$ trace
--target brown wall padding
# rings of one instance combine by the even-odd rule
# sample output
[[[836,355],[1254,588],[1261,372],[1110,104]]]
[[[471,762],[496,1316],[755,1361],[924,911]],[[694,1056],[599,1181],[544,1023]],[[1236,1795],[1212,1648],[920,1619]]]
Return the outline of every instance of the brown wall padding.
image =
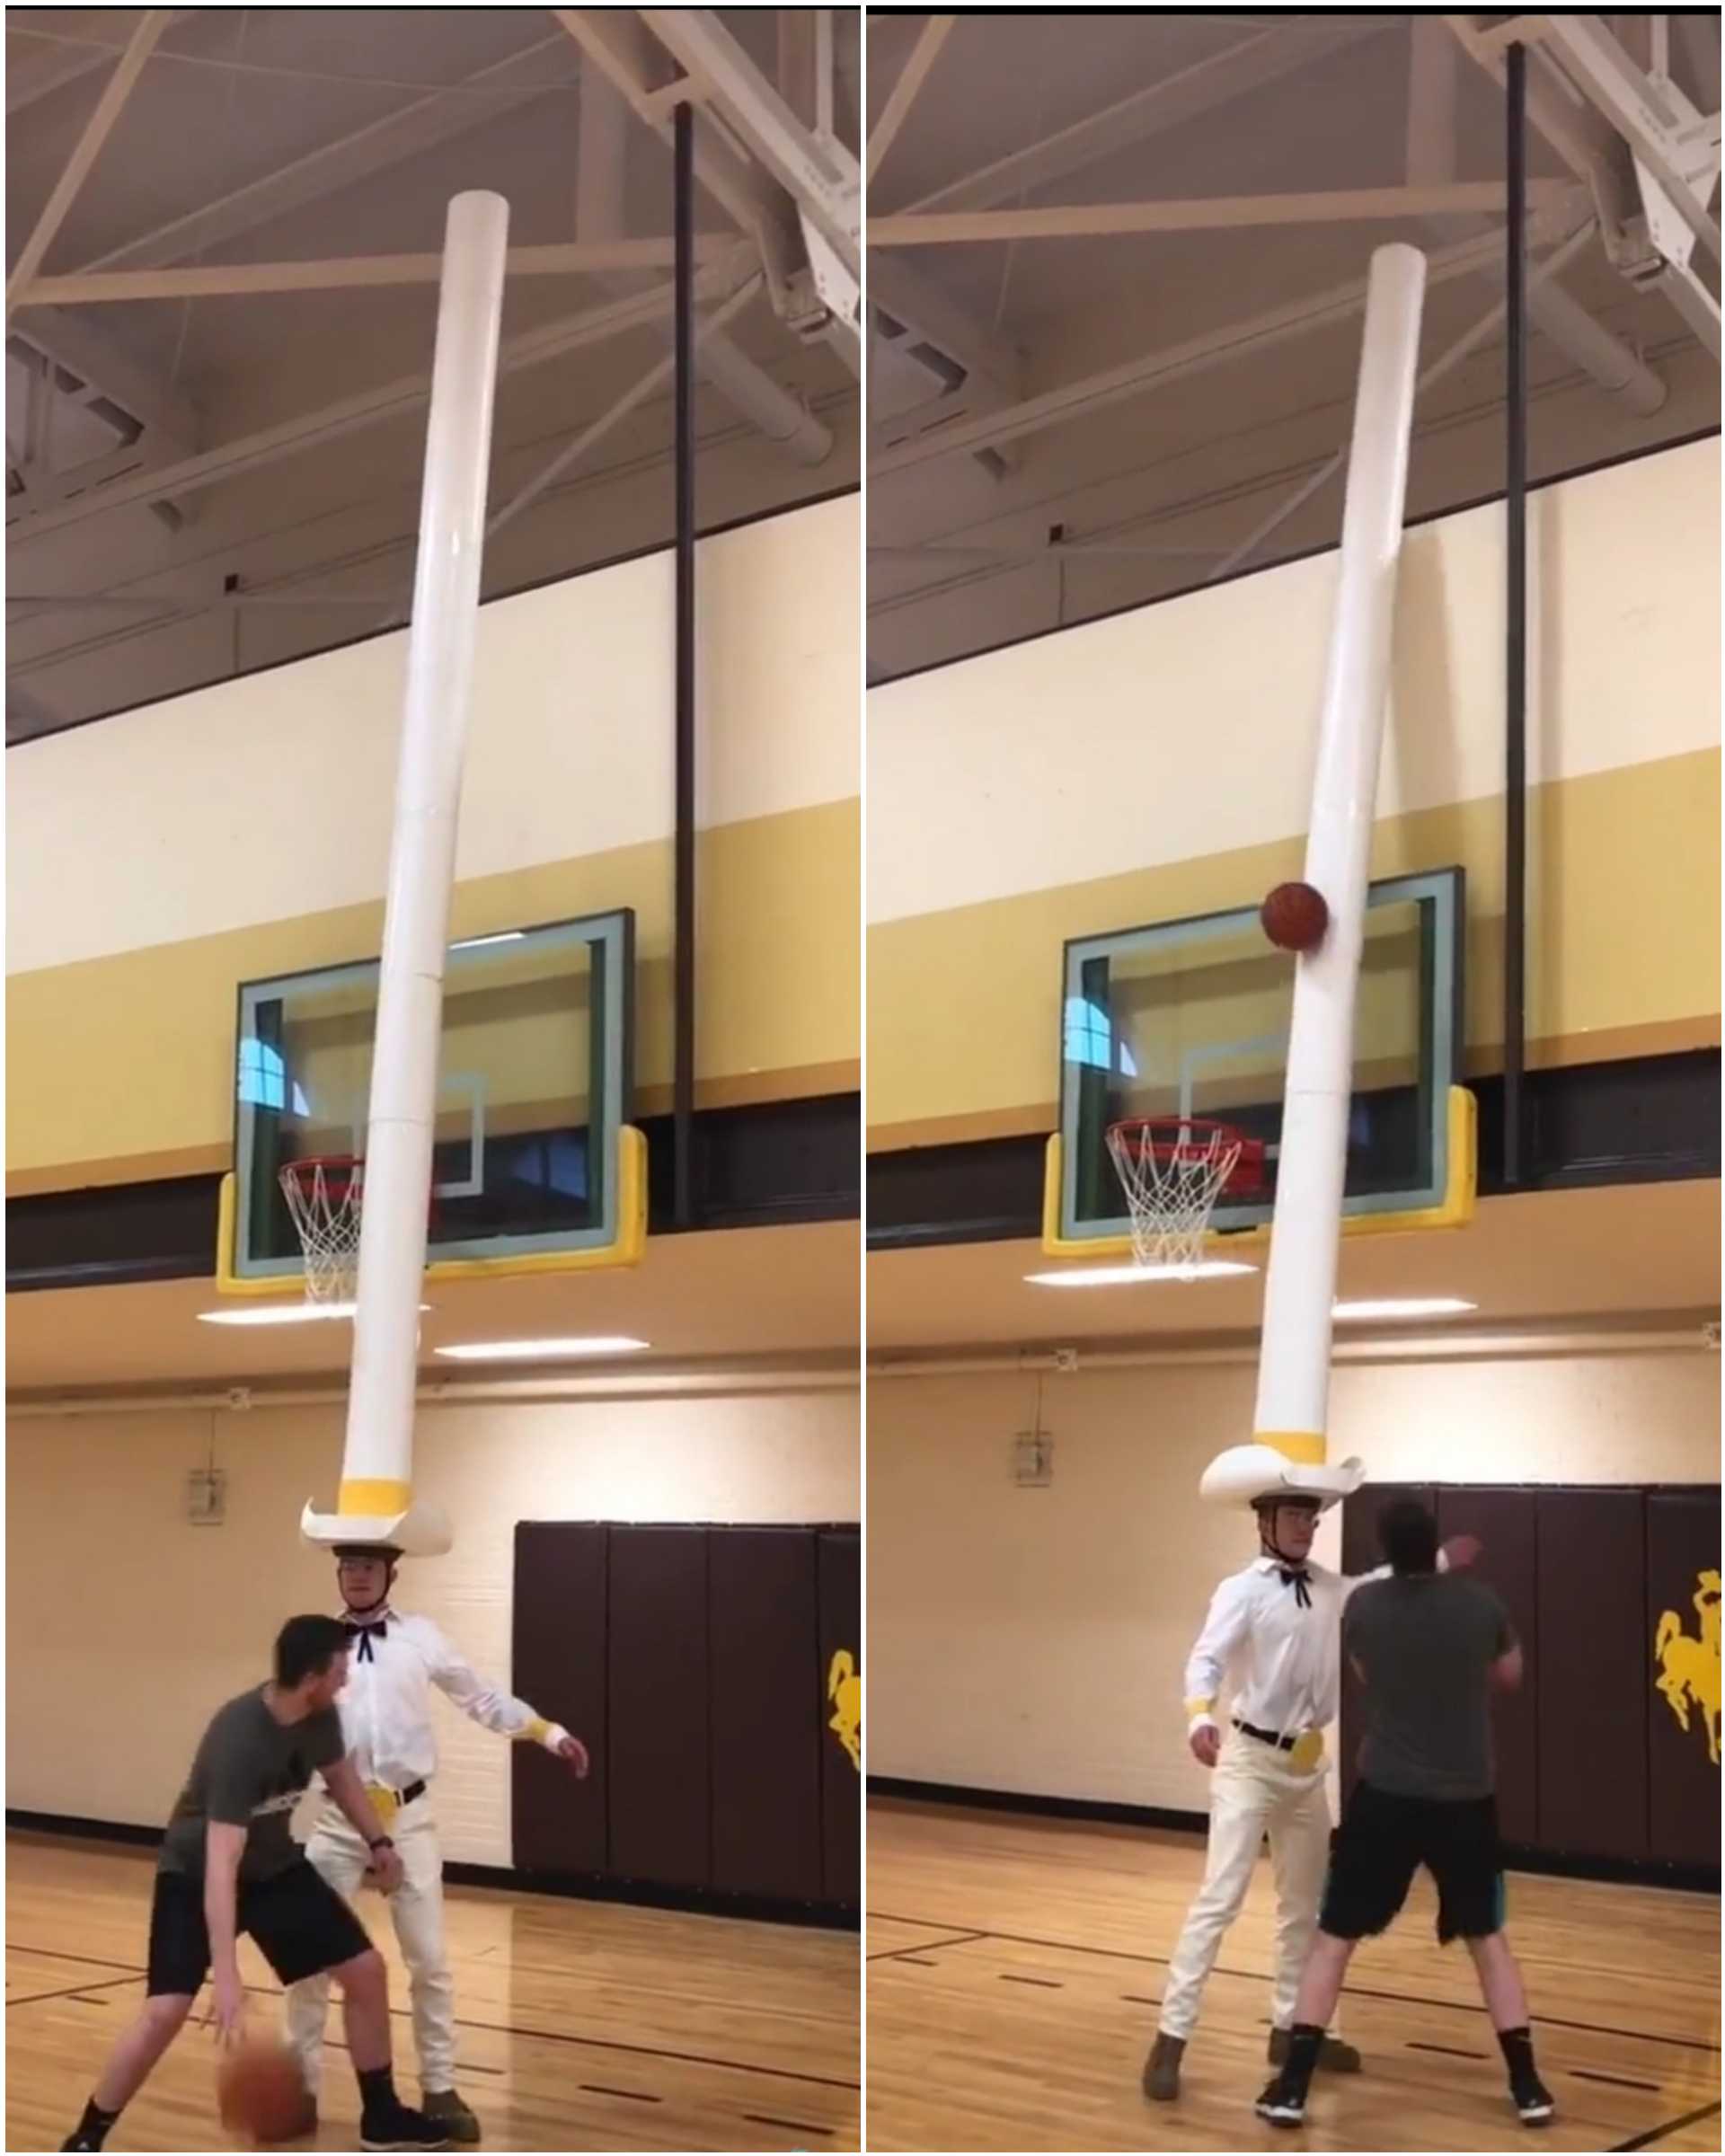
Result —
[[[1351,1578],[1377,1569],[1384,1561],[1376,1524],[1380,1511],[1394,1499],[1412,1496],[1429,1507],[1436,1501],[1431,1485],[1367,1484],[1343,1504],[1341,1572]],[[1365,1727],[1363,1692],[1344,1655],[1341,1665],[1340,1712],[1338,1742],[1340,1751],[1340,1785],[1344,1804],[1358,1780],[1357,1756]]]
[[[1538,1609],[1539,1843],[1549,1851],[1632,1860],[1648,1856],[1648,1647],[1645,1621],[1644,1493],[1640,1489],[1541,1489],[1536,1493]]]
[[[1646,1509],[1647,1597],[1643,1635],[1649,1722],[1650,1837],[1652,1856],[1674,1861],[1716,1864],[1721,1847],[1721,1769],[1718,1753],[1721,1520],[1719,1491],[1649,1492]],[[1700,1640],[1703,1616],[1694,1604],[1699,1592],[1710,1610],[1711,1649]],[[1661,1674],[1687,1713],[1686,1730],[1659,1684]],[[1667,1634],[1663,1657],[1657,1654],[1662,1621]],[[1694,1696],[1694,1688],[1712,1693],[1706,1704]],[[1704,1589],[1702,1574],[1713,1575]]]
[[[823,1695],[817,1612],[816,1534],[807,1528],[713,1528],[708,1537],[708,1621],[712,1748],[712,1885],[723,1890],[811,1901],[822,1899],[819,1701]]]
[[[709,1791],[707,1532],[702,1527],[651,1526],[610,1531],[608,1632],[610,1870],[619,1878],[670,1886],[704,1887],[712,1884]]]
[[[588,1779],[579,1782],[540,1747],[522,1742],[514,1746],[511,1804],[513,1861],[521,1870],[598,1872],[606,1869],[608,1756],[606,1675],[606,1531],[603,1525],[574,1523],[521,1523],[516,1529],[511,1688],[549,1719],[557,1721],[587,1744],[592,1763]]]
[[[823,1532],[818,1539],[820,1657],[823,1709],[820,1754],[823,1890],[826,1900],[851,1908],[861,1904],[861,1776],[836,1732],[827,1726],[835,1708],[827,1696],[836,1656],[848,1655],[859,1678],[862,1670],[860,1537],[855,1532]]]
[[[1441,1538],[1471,1533],[1483,1544],[1474,1575],[1500,1597],[1524,1652],[1524,1682],[1517,1693],[1494,1695],[1492,1714],[1499,1827],[1505,1840],[1528,1847],[1538,1842],[1538,1722],[1539,1674],[1535,1513],[1531,1492],[1515,1489],[1456,1486],[1438,1489],[1438,1518]]]

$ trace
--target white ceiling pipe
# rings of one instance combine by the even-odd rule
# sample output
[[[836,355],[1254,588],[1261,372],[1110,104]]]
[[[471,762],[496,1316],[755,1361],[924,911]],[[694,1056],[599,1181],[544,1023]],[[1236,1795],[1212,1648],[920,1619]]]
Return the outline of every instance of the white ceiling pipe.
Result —
[[[1684,1328],[1606,1331],[1579,1326],[1575,1331],[1512,1332],[1496,1335],[1447,1332],[1338,1342],[1331,1357],[1336,1364],[1512,1359],[1641,1353],[1714,1353],[1719,1348],[1706,1327],[1699,1323]],[[1074,1348],[931,1356],[925,1359],[885,1356],[868,1363],[870,1382],[1020,1371],[1086,1372],[1163,1366],[1254,1365],[1259,1354],[1255,1338],[1211,1347],[1173,1346],[1164,1348],[1091,1349],[1079,1343]]]

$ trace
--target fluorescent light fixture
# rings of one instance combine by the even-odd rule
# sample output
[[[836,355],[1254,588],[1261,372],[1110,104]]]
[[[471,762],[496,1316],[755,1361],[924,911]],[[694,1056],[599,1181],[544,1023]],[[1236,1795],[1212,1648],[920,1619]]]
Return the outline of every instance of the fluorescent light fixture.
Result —
[[[1206,1260],[1191,1268],[1150,1267],[1130,1264],[1071,1268],[1024,1276],[1028,1284],[1064,1287],[1109,1286],[1154,1282],[1185,1281],[1241,1276],[1252,1273],[1258,1268],[1238,1261]]]
[[[442,1347],[434,1350],[439,1356],[461,1360],[548,1360],[612,1356],[646,1349],[650,1342],[627,1336],[587,1336],[568,1338],[471,1342]]]
[[[1478,1308],[1473,1302],[1453,1297],[1433,1297],[1429,1298],[1379,1299],[1338,1302],[1333,1305],[1332,1317],[1341,1321],[1359,1321],[1419,1319],[1465,1313]]]
[[[330,1320],[352,1319],[357,1305],[350,1302],[269,1303],[255,1307],[227,1309],[197,1313],[199,1321],[217,1324],[245,1326],[287,1325]],[[429,1311],[430,1304],[420,1304],[420,1312]]]
[[[473,937],[458,941],[450,946],[451,950],[459,950],[489,946],[524,939],[526,932],[518,930]]]

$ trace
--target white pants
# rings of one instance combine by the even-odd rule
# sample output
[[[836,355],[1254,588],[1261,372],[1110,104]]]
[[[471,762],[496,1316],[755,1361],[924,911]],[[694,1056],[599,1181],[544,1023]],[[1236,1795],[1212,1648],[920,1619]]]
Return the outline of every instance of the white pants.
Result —
[[[388,1909],[409,1975],[412,2022],[422,2090],[444,2090],[453,2088],[456,2048],[453,1984],[444,1946],[442,1859],[429,1797],[422,1796],[396,1813],[389,1829],[406,1874],[401,1888],[380,1903]],[[318,1874],[352,1904],[369,1859],[365,1842],[332,1805],[321,1816],[305,1850]],[[318,2093],[330,1984],[326,1975],[292,1984],[287,1993],[287,2032],[312,2095]]]
[[[1273,2022],[1279,2028],[1291,2028],[1301,1972],[1316,1926],[1328,1862],[1331,1813],[1324,1766],[1306,1773],[1291,1771],[1284,1753],[1233,1729],[1225,1735],[1214,1769],[1205,1876],[1171,1961],[1161,2007],[1160,2030],[1177,2038],[1189,2038],[1197,2022],[1202,1992],[1226,1931],[1243,1903],[1265,1834],[1269,1837],[1277,1895]]]

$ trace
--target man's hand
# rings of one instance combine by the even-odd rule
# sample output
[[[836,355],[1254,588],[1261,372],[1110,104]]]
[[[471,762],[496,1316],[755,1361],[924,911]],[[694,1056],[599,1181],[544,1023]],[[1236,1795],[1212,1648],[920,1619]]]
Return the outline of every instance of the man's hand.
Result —
[[[1448,1538],[1442,1546],[1449,1570],[1466,1569],[1476,1562],[1482,1550],[1482,1544],[1479,1538],[1472,1535],[1464,1534]]]
[[[364,1879],[387,1895],[394,1893],[404,1883],[404,1868],[398,1850],[393,1846],[373,1850]]]
[[[553,1755],[563,1762],[577,1780],[586,1780],[589,1771],[589,1760],[587,1749],[579,1739],[566,1734],[554,1748]]]
[[[215,1974],[208,2019],[217,2041],[226,2046],[236,2042],[242,2033],[246,2007],[246,1996],[236,1965]]]
[[[1193,1727],[1189,1735],[1189,1744],[1194,1756],[1201,1765],[1208,1769],[1214,1769],[1219,1753],[1220,1732],[1214,1725],[1206,1723]]]

